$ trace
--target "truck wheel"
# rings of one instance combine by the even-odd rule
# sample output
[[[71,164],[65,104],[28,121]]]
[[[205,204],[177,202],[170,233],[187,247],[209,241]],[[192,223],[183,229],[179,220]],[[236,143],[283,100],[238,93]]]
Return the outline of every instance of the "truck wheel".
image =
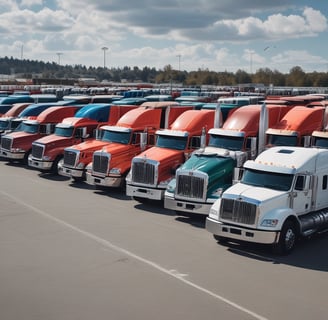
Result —
[[[32,151],[33,150],[30,150],[26,152],[22,161],[22,164],[27,165],[28,163],[28,158]]]
[[[52,174],[58,175],[58,170],[59,166],[62,166],[63,164],[63,156],[58,156],[54,162],[51,169],[51,173],[54,173]]]
[[[280,236],[278,243],[274,245],[274,252],[279,254],[282,255],[288,254],[293,251],[295,247],[297,238],[297,230],[295,225],[296,224],[291,221],[286,221],[283,226],[281,231]]]

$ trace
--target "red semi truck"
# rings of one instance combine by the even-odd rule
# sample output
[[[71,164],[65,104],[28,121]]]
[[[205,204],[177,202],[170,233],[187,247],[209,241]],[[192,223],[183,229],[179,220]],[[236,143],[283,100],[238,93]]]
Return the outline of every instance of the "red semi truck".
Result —
[[[2,136],[1,141],[1,150],[0,152],[1,156],[9,161],[21,161],[26,164],[32,149],[32,145],[33,141],[50,134],[54,132],[55,125],[63,120],[64,118],[74,116],[79,107],[74,106],[56,106],[48,108],[42,112],[34,119],[28,119],[23,121],[16,130]]]

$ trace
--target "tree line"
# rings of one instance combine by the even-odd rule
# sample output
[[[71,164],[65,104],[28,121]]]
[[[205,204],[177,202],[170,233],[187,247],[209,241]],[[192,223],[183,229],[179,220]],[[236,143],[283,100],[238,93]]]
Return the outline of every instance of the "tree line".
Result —
[[[328,72],[315,72],[307,73],[299,66],[295,66],[286,74],[280,72],[269,68],[259,68],[256,72],[251,74],[243,70],[238,69],[235,73],[226,71],[222,72],[217,72],[206,69],[200,69],[193,71],[180,71],[176,70],[170,65],[163,66],[163,69],[156,70],[156,68],[146,67],[143,68],[126,66],[121,68],[88,67],[81,65],[60,65],[54,62],[46,62],[23,59],[18,59],[11,57],[0,58],[0,75],[19,75],[19,77],[29,79],[39,78],[50,79],[68,79],[91,78],[100,82],[105,81],[119,82],[123,81],[132,82],[138,81],[152,83],[181,83],[187,86],[207,85],[220,86],[233,86],[246,83],[260,83],[266,86],[313,87],[328,87]]]

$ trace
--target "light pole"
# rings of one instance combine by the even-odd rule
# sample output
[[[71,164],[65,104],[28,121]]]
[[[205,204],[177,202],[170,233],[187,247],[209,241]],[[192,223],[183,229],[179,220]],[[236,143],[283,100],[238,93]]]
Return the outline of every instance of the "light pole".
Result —
[[[179,68],[178,69],[180,73],[181,59],[181,54],[179,54],[178,56],[177,54],[178,60],[178,64]]]
[[[106,67],[106,52],[108,49],[108,47],[104,47],[100,48],[103,50],[103,58],[104,70]]]
[[[59,52],[56,53],[58,57],[58,65],[60,65],[60,58],[62,54],[63,56],[63,53]]]
[[[250,53],[250,74],[252,75],[253,61],[253,57],[254,51],[251,50],[249,53]]]

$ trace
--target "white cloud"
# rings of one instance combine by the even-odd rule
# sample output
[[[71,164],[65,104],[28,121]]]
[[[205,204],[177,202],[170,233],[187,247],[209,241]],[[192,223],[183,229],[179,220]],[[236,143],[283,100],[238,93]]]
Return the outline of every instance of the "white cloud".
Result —
[[[253,50],[252,59],[255,68],[264,65],[278,55],[286,61],[283,65],[287,65],[287,59],[292,62],[297,60],[292,55],[300,55],[302,50],[284,53],[285,48],[291,48],[283,41],[294,41],[293,45],[317,39],[327,30],[327,18],[315,6],[315,1],[309,6],[301,8],[296,0],[270,2],[258,0],[223,0],[219,1],[207,0],[173,0],[161,1],[143,0],[131,2],[115,0],[106,1],[67,0],[22,0],[19,7],[16,1],[8,0],[0,0],[0,5],[3,9],[0,14],[0,50],[7,55],[18,56],[18,48],[24,43],[24,56],[31,58],[49,57],[54,60],[56,52],[63,52],[62,62],[69,64],[80,64],[96,66],[102,65],[102,46],[108,47],[108,63],[116,67],[127,66],[148,66],[160,68],[168,64],[176,67],[178,63],[177,54],[181,55],[181,69],[196,70],[201,67],[220,71],[225,70],[250,69],[250,60],[248,50]],[[308,54],[307,59],[313,58],[322,65],[314,46],[306,45],[302,45]],[[278,44],[279,49],[263,52],[264,44],[273,46]]]

